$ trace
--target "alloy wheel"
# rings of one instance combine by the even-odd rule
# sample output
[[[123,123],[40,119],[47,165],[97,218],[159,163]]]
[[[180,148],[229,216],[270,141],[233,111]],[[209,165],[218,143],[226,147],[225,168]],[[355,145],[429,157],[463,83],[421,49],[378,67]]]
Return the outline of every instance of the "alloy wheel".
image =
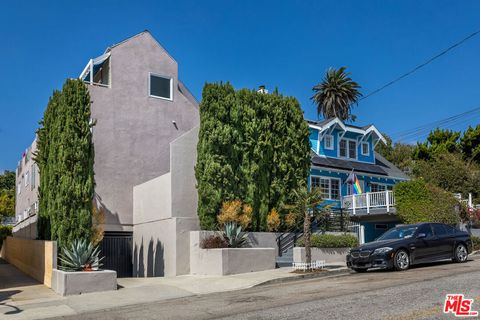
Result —
[[[396,260],[396,264],[400,270],[404,270],[408,269],[409,265],[409,258],[408,253],[402,250],[398,252],[395,257]]]
[[[456,249],[456,257],[459,262],[462,262],[466,261],[467,257],[468,257],[468,253],[466,247],[463,245],[458,245]]]

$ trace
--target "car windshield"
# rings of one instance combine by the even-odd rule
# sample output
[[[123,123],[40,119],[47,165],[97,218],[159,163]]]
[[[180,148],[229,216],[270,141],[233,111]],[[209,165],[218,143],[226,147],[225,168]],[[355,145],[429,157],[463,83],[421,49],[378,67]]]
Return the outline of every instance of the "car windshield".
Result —
[[[396,227],[389,230],[382,235],[376,240],[388,240],[401,239],[408,238],[412,237],[417,229],[417,227],[415,226],[407,226],[403,227]]]

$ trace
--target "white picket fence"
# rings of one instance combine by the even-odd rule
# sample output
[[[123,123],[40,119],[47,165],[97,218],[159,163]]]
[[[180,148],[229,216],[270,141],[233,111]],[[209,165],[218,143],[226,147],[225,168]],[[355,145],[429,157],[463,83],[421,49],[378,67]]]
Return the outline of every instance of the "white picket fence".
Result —
[[[315,261],[310,262],[312,263],[297,262],[293,262],[293,270],[298,271],[308,271],[321,269],[325,268],[325,260],[317,260]]]

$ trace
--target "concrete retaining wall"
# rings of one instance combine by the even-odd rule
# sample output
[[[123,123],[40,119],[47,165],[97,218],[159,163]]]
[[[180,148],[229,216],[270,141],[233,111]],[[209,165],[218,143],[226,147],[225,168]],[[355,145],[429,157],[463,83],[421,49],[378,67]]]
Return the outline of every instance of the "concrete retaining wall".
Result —
[[[346,256],[351,248],[311,248],[312,261],[317,260],[325,260],[325,262],[330,264],[334,263],[345,264]],[[293,250],[293,262],[305,262],[305,247],[295,247]]]
[[[61,270],[53,269],[52,284],[52,289],[57,293],[63,296],[70,295],[75,295],[92,292],[109,291],[117,289],[117,279],[115,271],[108,270],[85,272],[66,272]]]
[[[49,287],[52,287],[52,275],[53,269],[57,267],[57,245],[55,241],[30,240],[11,237],[7,237],[3,244],[2,254],[5,260],[33,278]]]
[[[247,232],[248,240],[248,247],[253,248],[274,248],[277,256],[278,256],[278,250],[277,237],[283,233],[267,232]],[[219,233],[214,231],[208,231],[202,230],[204,231],[199,231],[199,241],[207,237]]]
[[[200,248],[200,243],[203,238],[214,233],[207,231],[192,231],[190,234],[190,273],[197,275],[227,275],[275,269],[276,248],[233,248],[211,249],[204,249]]]

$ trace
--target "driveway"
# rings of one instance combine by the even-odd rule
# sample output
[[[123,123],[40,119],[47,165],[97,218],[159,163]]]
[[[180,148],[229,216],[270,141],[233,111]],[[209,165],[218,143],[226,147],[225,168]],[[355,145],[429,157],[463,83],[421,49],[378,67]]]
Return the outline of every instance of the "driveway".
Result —
[[[49,288],[23,273],[0,258],[0,318],[4,315],[10,315],[17,314],[21,312],[20,306],[24,303],[28,303],[33,300],[37,302],[42,302],[62,299]]]

